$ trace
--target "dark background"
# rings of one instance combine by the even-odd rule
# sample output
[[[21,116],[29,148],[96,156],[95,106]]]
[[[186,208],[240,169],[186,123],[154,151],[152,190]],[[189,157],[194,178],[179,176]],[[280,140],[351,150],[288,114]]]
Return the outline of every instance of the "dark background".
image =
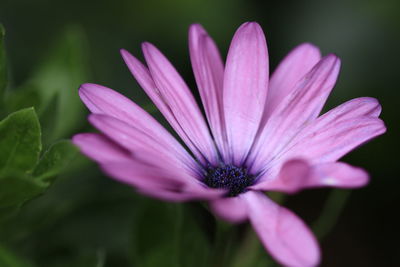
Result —
[[[13,84],[17,87],[29,79],[62,32],[71,28],[79,29],[85,37],[80,40],[85,47],[89,73],[82,82],[95,82],[121,91],[142,105],[148,102],[125,66],[119,54],[119,48],[125,48],[141,58],[140,43],[145,40],[154,43],[166,54],[189,83],[194,88],[187,47],[187,31],[190,23],[200,22],[216,41],[224,56],[233,33],[240,24],[246,21],[256,21],[261,24],[267,37],[272,70],[291,48],[302,42],[310,42],[318,46],[324,54],[334,51],[342,60],[341,76],[326,106],[332,107],[352,98],[364,96],[378,97],[383,107],[382,117],[388,128],[387,133],[346,156],[345,161],[366,168],[373,177],[369,186],[352,192],[334,228],[321,242],[323,251],[323,266],[398,266],[399,240],[399,174],[399,100],[400,2],[395,0],[271,1],[154,0],[142,1],[123,0],[103,1],[0,0],[0,21],[6,29],[6,43]],[[33,261],[39,266],[77,266],[91,257],[105,257],[107,266],[126,266],[131,262],[127,256],[132,239],[131,227],[138,215],[134,211],[141,205],[155,207],[147,214],[159,220],[162,215],[155,210],[164,208],[164,204],[138,196],[128,188],[103,177],[94,164],[85,162],[85,167],[62,176],[46,195],[28,203],[11,228],[8,237],[4,237],[9,246],[17,255]],[[288,198],[287,206],[293,209],[310,224],[318,216],[331,190],[322,189],[306,191]],[[349,195],[338,192],[338,201]],[[65,139],[71,136],[76,130],[64,135]],[[81,129],[90,129],[86,124]],[[149,227],[144,233],[153,231]],[[77,85],[69,90],[77,90]]]

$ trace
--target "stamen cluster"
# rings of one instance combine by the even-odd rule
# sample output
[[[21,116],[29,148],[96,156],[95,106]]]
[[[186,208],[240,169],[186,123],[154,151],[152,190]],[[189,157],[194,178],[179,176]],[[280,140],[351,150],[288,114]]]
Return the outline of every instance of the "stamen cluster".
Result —
[[[231,165],[222,165],[224,166],[213,167],[209,167],[205,176],[204,181],[205,184],[212,188],[220,188],[229,190],[226,196],[232,197],[236,196],[246,191],[247,187],[253,184],[254,180],[254,176],[250,175],[245,168]]]

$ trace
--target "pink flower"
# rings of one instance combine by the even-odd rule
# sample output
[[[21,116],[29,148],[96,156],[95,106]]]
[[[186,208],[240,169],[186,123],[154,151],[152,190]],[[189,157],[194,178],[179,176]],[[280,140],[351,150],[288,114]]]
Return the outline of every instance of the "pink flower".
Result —
[[[339,71],[340,61],[333,53],[321,58],[318,48],[310,44],[302,44],[289,53],[270,77],[266,41],[261,28],[257,23],[251,22],[242,25],[234,35],[228,54],[225,68],[215,44],[200,25],[191,25],[189,35],[190,56],[197,84],[207,119],[205,120],[197,103],[186,84],[165,56],[150,43],[144,43],[142,47],[147,67],[125,50],[121,50],[121,54],[133,75],[190,151],[186,150],[172,135],[145,111],[127,98],[112,90],[96,84],[83,84],[79,91],[80,97],[92,113],[88,121],[102,133],[85,133],[74,136],[73,141],[88,156],[99,163],[102,169],[110,176],[124,183],[134,186],[141,193],[168,201],[206,200],[215,214],[224,219],[233,222],[249,220],[266,248],[277,261],[286,266],[316,266],[320,261],[320,251],[316,240],[306,225],[293,213],[270,200],[262,191],[276,191],[293,193],[303,189],[324,186],[344,188],[354,188],[364,186],[368,181],[368,175],[364,170],[338,161],[345,154],[369,140],[385,132],[384,123],[378,117],[382,108],[375,98],[363,97],[351,100],[320,116],[321,110],[336,81]]]

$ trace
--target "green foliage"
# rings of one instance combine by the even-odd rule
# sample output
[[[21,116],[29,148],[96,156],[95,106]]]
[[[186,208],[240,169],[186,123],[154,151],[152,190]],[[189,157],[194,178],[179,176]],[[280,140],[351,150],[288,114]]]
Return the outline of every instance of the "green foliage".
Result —
[[[78,150],[71,142],[66,140],[62,140],[52,145],[43,155],[36,167],[32,175],[37,179],[43,182],[47,183],[51,182],[54,178],[56,176],[66,168],[69,164],[76,156],[78,154]]]
[[[32,171],[38,160],[41,149],[41,141],[39,121],[33,108],[27,108],[11,114],[0,123],[0,145],[2,153],[0,155],[0,175],[10,171],[20,171],[23,173],[28,173]]]
[[[60,138],[67,136],[74,130],[81,126],[85,117],[83,115],[84,109],[77,93],[77,90],[80,84],[88,80],[88,70],[86,40],[83,31],[78,27],[69,26],[54,44],[40,65],[36,67],[34,72],[30,79],[17,89],[10,91],[6,103],[8,110],[12,111],[28,107],[35,107],[43,126],[44,143],[49,144]]]
[[[30,176],[19,173],[13,174],[8,174],[0,176],[0,208],[11,207],[15,207],[19,206],[28,200],[38,195],[44,191],[45,187],[39,180],[34,179]]]
[[[13,113],[0,122],[0,147],[2,152],[0,155],[0,215],[7,215],[7,212],[12,212],[28,200],[44,192],[47,188],[54,177],[59,174],[77,153],[77,149],[68,141],[61,141],[55,144],[39,159],[42,147],[40,125],[36,114],[33,108],[27,108]]]
[[[6,60],[4,44],[4,39],[5,31],[4,27],[0,24],[0,103],[2,100],[4,91],[6,87],[7,83],[7,79]]]
[[[143,203],[137,213],[133,230],[133,248],[134,262],[139,266],[149,267],[152,266],[161,266],[172,267],[179,266],[183,267],[187,266],[202,267],[210,266],[211,260],[211,256],[212,238],[207,238],[207,234],[201,223],[202,220],[207,219],[207,224],[214,223],[214,219],[202,210],[203,208],[195,205],[173,204],[162,203],[155,201]],[[201,217],[205,215],[208,218]]]
[[[4,247],[0,245],[0,266],[9,267],[31,267],[32,265],[21,259],[15,255],[10,251]]]

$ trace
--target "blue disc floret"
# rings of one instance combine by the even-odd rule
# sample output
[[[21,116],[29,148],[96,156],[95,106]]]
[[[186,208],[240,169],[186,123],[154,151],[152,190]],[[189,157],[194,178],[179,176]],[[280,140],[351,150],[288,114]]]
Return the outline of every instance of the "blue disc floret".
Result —
[[[213,167],[208,167],[206,174],[204,178],[204,183],[208,186],[212,188],[228,189],[227,196],[232,197],[236,196],[246,191],[247,187],[252,185],[254,181],[254,176],[248,173],[247,169],[242,167],[238,167],[233,165],[225,165],[221,166]]]

